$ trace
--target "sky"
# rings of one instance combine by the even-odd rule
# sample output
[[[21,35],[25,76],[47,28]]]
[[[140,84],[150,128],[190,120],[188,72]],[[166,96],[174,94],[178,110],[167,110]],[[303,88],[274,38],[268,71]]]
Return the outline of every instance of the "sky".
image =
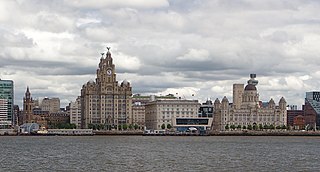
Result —
[[[79,97],[82,85],[91,79],[95,79],[101,52],[106,52],[106,46],[110,47],[116,68],[118,82],[126,79],[131,83],[134,94],[151,95],[163,95],[171,93],[187,99],[197,99],[202,102],[208,99],[222,99],[225,95],[232,103],[232,83],[246,83],[250,73],[256,73],[259,81],[257,87],[261,101],[269,101],[272,97],[277,103],[283,95],[288,104],[303,105],[306,91],[319,91],[320,77],[320,11],[320,1],[313,0],[158,0],[71,0],[0,0],[0,78],[13,80],[15,84],[15,103],[21,106],[26,87],[29,86],[33,98],[60,97],[62,107]]]

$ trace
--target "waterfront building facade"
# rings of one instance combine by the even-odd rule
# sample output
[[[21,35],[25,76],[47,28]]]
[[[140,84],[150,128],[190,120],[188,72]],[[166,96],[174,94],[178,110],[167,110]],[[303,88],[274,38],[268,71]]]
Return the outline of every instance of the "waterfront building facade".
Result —
[[[254,129],[263,126],[282,126],[282,127],[287,125],[287,112],[286,107],[287,105],[285,99],[282,97],[279,102],[279,105],[276,105],[272,97],[266,106],[262,106],[262,103],[259,99],[259,95],[256,86],[259,82],[255,79],[256,75],[251,73],[248,83],[244,89],[241,84],[236,84],[232,87],[237,90],[233,90],[234,103],[229,103],[229,101],[225,96],[222,100],[216,99],[214,103],[214,115],[213,130],[228,130],[228,128],[232,126],[236,127],[240,129],[252,128]]]
[[[75,101],[70,103],[69,105],[69,109],[67,110],[70,116],[70,122],[71,124],[75,124],[78,129],[82,128],[81,127],[81,104],[80,97],[78,97]]]
[[[96,73],[97,76],[95,81],[91,80],[84,84],[81,90],[81,104],[82,124],[82,128],[87,128],[92,125],[103,125],[105,129],[121,129],[125,125],[132,124],[132,89],[130,83],[125,79],[120,85],[116,79],[115,66],[113,63],[113,59],[110,52],[108,47],[108,51],[105,58],[103,52]]]
[[[314,91],[312,92],[308,92],[306,93],[305,104],[305,121],[307,128],[314,129],[320,129],[320,92]]]
[[[150,130],[154,130],[169,129],[173,126],[173,119],[180,118],[198,118],[198,112],[200,105],[197,100],[193,100],[173,99],[158,99],[153,101],[149,102],[145,105],[145,117],[146,129]]]
[[[40,105],[40,108],[45,111],[49,111],[49,113],[56,113],[60,111],[60,99],[58,98],[49,98],[47,97],[43,99]]]
[[[12,126],[15,125],[14,110],[14,84],[12,80],[4,80],[0,79],[0,128],[7,128]]]
[[[211,100],[208,100],[200,106],[199,111],[198,117],[213,118],[213,114],[214,110],[213,104]]]
[[[135,126],[137,125],[139,129],[143,129],[145,126],[145,105],[151,100],[151,96],[142,96],[139,94],[135,94],[137,95],[133,95],[132,100],[132,122],[133,126]]]

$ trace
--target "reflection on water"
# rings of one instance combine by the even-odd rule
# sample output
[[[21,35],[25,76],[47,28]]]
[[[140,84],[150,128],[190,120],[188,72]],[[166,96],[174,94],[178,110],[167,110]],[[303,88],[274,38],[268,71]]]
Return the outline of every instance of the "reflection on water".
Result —
[[[0,137],[1,154],[0,159],[0,171],[290,171],[318,171],[320,167],[319,159],[320,147],[320,137],[232,137],[228,136],[224,137],[185,137],[127,136],[87,136],[80,137],[72,136],[53,136],[43,137],[37,136],[33,137]]]

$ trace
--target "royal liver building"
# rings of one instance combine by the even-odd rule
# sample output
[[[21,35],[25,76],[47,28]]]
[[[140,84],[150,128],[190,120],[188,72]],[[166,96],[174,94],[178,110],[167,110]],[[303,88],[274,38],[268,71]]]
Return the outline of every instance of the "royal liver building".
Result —
[[[96,70],[97,77],[95,81],[91,80],[84,84],[81,90],[81,98],[82,128],[88,128],[93,125],[98,126],[101,128],[110,129],[121,129],[125,125],[131,124],[132,116],[131,104],[132,102],[132,89],[129,82],[125,80],[119,85],[116,79],[115,66],[109,50],[111,48],[107,48],[108,52],[106,53],[106,57],[104,57],[104,53],[101,53],[102,55],[97,71]]]
[[[245,129],[251,126],[254,128],[261,128],[261,126],[266,126],[283,127],[287,125],[287,117],[286,102],[283,97],[279,100],[279,104],[277,106],[272,98],[270,101],[264,103],[259,100],[259,94],[256,87],[259,81],[255,80],[256,74],[251,74],[247,84],[244,88],[244,84],[233,84],[233,103],[229,103],[228,98],[224,97],[221,102],[217,99],[215,100],[214,105],[215,110],[214,115],[214,119],[213,128],[216,130],[226,130],[228,127],[225,126],[235,126],[240,128],[238,129]]]

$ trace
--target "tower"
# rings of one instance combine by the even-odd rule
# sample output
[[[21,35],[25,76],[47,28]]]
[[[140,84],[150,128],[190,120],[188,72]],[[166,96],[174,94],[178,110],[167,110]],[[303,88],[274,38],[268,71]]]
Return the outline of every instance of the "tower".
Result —
[[[111,129],[122,129],[126,125],[131,123],[132,117],[132,112],[131,108],[132,100],[132,89],[130,83],[125,79],[120,85],[116,79],[115,66],[113,63],[113,59],[110,51],[110,47],[107,47],[107,54],[102,53],[96,74],[97,76],[95,82],[91,80],[84,84],[81,90],[81,102],[82,128],[90,128],[94,126],[99,126],[100,128]]]
[[[23,99],[23,123],[31,123],[33,119],[32,117],[33,115],[33,111],[32,113],[34,103],[29,90],[29,87],[27,87],[27,89],[25,93],[25,95]]]
[[[259,95],[257,91],[256,84],[257,86],[258,82],[259,81],[255,80],[256,74],[250,74],[250,79],[246,82],[248,83],[245,88],[243,93],[242,100],[242,106],[243,108],[250,107],[255,107],[259,105]]]
[[[242,101],[242,98],[244,90],[244,84],[233,84],[233,104],[236,109],[240,109]]]

